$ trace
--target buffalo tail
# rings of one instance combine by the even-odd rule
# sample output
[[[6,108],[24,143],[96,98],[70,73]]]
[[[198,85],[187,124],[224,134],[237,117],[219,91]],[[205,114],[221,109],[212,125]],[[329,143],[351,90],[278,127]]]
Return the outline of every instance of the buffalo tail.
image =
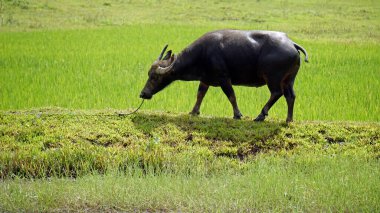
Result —
[[[296,49],[302,51],[305,56],[305,62],[309,62],[308,59],[308,55],[306,51],[303,47],[299,45],[294,42],[293,42]]]

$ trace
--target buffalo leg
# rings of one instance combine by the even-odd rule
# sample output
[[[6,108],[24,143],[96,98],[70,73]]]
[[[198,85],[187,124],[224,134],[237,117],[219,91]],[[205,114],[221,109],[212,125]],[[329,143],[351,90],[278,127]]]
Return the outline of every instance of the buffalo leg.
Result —
[[[236,119],[240,119],[242,116],[242,115],[239,109],[236,101],[236,97],[230,80],[226,80],[221,82],[221,87],[223,91],[229,100],[233,108],[234,117],[232,118]]]
[[[285,96],[288,107],[288,112],[286,122],[288,123],[293,121],[293,109],[296,96],[293,87],[293,83],[292,83],[284,89],[284,96]]]
[[[268,112],[273,105],[282,95],[282,91],[279,89],[280,90],[275,89],[277,90],[271,90],[271,95],[268,101],[263,108],[261,112],[254,121],[264,121],[265,118],[268,114]]]
[[[208,91],[209,85],[206,84],[202,82],[201,81],[198,88],[197,99],[197,100],[191,112],[189,113],[192,115],[199,115],[200,113],[200,107],[203,99],[207,91]]]

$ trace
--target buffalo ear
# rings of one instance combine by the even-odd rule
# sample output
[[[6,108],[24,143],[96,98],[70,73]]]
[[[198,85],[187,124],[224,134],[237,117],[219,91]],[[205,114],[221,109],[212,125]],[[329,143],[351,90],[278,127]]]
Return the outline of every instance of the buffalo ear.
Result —
[[[171,55],[169,62],[170,60],[170,64],[173,63],[176,57],[174,53],[173,55]]]
[[[170,58],[172,53],[172,50],[169,50],[166,54],[164,58],[161,60],[166,60]]]

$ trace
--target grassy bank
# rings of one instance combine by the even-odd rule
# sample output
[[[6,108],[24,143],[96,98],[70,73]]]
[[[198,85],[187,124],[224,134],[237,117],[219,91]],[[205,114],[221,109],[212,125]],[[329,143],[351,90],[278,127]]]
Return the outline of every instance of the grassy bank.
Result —
[[[298,122],[288,125],[276,120],[262,123],[256,123],[249,119],[238,121],[226,118],[191,117],[187,115],[160,113],[141,113],[127,117],[117,115],[116,111],[74,111],[55,109],[45,110],[5,112],[1,112],[0,133],[1,151],[0,160],[0,174],[3,178],[16,176],[36,178],[55,176],[68,177],[76,177],[91,173],[105,173],[109,171],[117,171],[130,174],[188,174],[203,175],[233,173],[242,173],[249,165],[250,161],[254,160],[256,156],[264,153],[277,155],[286,157],[301,153],[331,155],[355,156],[365,159],[377,159],[380,155],[379,131],[380,127],[378,123],[355,123],[339,122],[335,123],[309,122]]]
[[[356,211],[373,212],[379,210],[380,162],[380,125],[375,123],[325,122],[296,122],[289,125],[277,120],[260,123],[255,123],[248,119],[237,121],[228,118],[192,117],[187,115],[158,112],[142,112],[128,117],[118,116],[119,111],[74,111],[62,109],[43,109],[23,111],[3,111],[0,115],[0,173],[2,177],[0,184],[0,211],[52,211],[79,210],[102,211],[173,211],[279,211],[288,210],[311,211]]]

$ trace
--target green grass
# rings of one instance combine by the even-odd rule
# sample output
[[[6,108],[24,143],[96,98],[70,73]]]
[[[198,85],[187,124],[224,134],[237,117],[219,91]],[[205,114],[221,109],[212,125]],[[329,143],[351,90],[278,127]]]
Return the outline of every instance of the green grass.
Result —
[[[380,187],[380,125],[380,56],[380,2],[371,0],[323,1],[280,0],[236,1],[184,1],[166,0],[125,1],[113,0],[75,1],[0,0],[0,212],[41,211],[182,211],[187,212],[224,211],[287,211],[380,212]],[[267,88],[235,87],[239,106],[245,117],[240,121],[232,120],[232,109],[220,88],[210,88],[201,109],[202,117],[192,117],[187,114],[195,103],[197,82],[176,82],[144,104],[140,112],[129,117],[118,116],[118,112],[129,112],[140,103],[138,96],[146,81],[148,69],[166,43],[177,53],[205,32],[224,28],[276,30],[285,32],[295,41],[305,47],[310,56],[310,64],[303,63],[296,80],[295,122],[288,125],[283,122],[286,116],[286,105],[283,98],[270,110],[268,121],[259,124],[252,121],[270,96]]]
[[[192,117],[188,115],[174,115],[158,113],[145,113],[124,117],[118,116],[115,111],[74,111],[53,109],[38,111],[29,111],[3,112],[0,117],[0,178],[18,177],[37,178],[44,178],[53,176],[64,177],[76,177],[94,173],[106,173],[110,171],[116,171],[128,174],[154,174],[195,175],[233,174],[244,172],[257,155],[262,154],[285,156],[292,156],[296,154],[313,154],[354,156],[365,159],[376,159],[380,157],[379,136],[380,125],[376,123],[347,123],[297,122],[289,126],[277,120],[261,123],[255,123],[248,119],[237,121],[227,118]]]
[[[220,1],[216,0],[206,1],[184,1],[168,0],[164,1],[156,0],[130,1],[107,0],[79,1],[70,0],[58,1],[19,0],[12,1],[7,0],[2,0],[0,5],[1,31],[25,31],[47,29],[67,29],[90,28],[109,26],[120,26],[140,24],[177,25],[192,27],[224,28],[228,27],[237,28],[264,29],[284,31],[303,39],[354,40],[373,40],[378,41],[380,37],[379,23],[380,19],[380,2],[371,0],[324,1],[314,0],[307,1],[299,0],[276,0],[272,1],[264,0]],[[162,33],[165,29],[161,27],[158,31]]]
[[[241,175],[220,175],[208,177],[178,175],[174,176],[166,175],[140,177],[109,174],[104,176],[96,175],[90,175],[75,179],[65,179],[55,178],[39,180],[30,180],[22,179],[6,180],[0,183],[0,210],[13,212],[28,211],[89,211],[93,212],[112,211],[135,211],[176,211],[193,212],[216,211],[226,212],[247,211],[260,212],[267,211],[336,212],[378,212],[380,208],[379,200],[380,196],[380,172],[378,160],[365,160],[357,158],[325,157],[308,158],[304,156],[298,156],[293,158],[285,159],[276,157],[259,159],[253,163],[247,172]]]
[[[169,43],[176,53],[209,29],[205,28],[179,27],[147,25],[117,28],[68,31],[28,32],[5,32],[0,34],[0,92],[1,96],[0,109],[23,109],[35,107],[56,106],[75,109],[134,108],[140,103],[138,96],[146,81],[148,69],[165,43]],[[296,80],[295,88],[297,95],[295,114],[295,120],[342,120],[365,121],[380,121],[380,94],[380,74],[379,70],[380,58],[378,54],[380,47],[377,43],[356,43],[321,41],[296,40],[308,50],[311,59],[309,64],[303,63]],[[143,109],[189,112],[195,102],[197,82],[176,82],[168,88],[157,94],[152,101],[146,102]],[[236,87],[237,98],[242,114],[253,118],[258,114],[269,97],[269,90],[265,87],[257,88]],[[202,110],[203,114],[216,116],[232,116],[232,108],[220,88],[212,88],[206,96]],[[285,119],[287,108],[284,99],[280,100],[269,113],[273,117]]]
[[[375,212],[379,210],[380,180],[380,125],[376,123],[324,122],[296,122],[289,125],[277,120],[259,123],[246,119],[239,121],[227,118],[193,117],[185,114],[175,114],[143,112],[127,117],[120,116],[114,110],[73,111],[61,109],[41,109],[24,111],[3,111],[0,115],[0,194],[0,210],[14,212],[27,211],[171,211],[346,211]]]
[[[296,80],[295,88],[297,95],[295,110],[295,120],[329,120],[380,121],[380,94],[379,46],[380,36],[380,4],[376,1],[327,1],[322,4],[318,1],[245,1],[237,3],[232,1],[176,1],[93,1],[89,2],[77,1],[48,1],[44,2],[31,0],[7,1],[2,0],[0,6],[1,23],[0,44],[0,109],[23,109],[54,106],[76,109],[99,109],[110,108],[123,109],[136,107],[139,103],[138,96],[147,78],[148,69],[166,42],[177,53],[206,32],[220,28],[261,29],[277,30],[287,32],[291,38],[303,45],[310,54],[310,64],[303,63]],[[144,105],[144,109],[180,112],[189,112],[194,104],[197,86],[197,82],[175,82],[172,86],[156,95],[153,100]],[[244,116],[256,117],[270,96],[267,87],[256,88],[236,87],[238,103]],[[232,116],[232,109],[227,99],[219,88],[212,88],[206,97],[201,111],[206,115],[219,116]],[[270,116],[284,119],[286,114],[286,103],[281,99],[270,112]]]

